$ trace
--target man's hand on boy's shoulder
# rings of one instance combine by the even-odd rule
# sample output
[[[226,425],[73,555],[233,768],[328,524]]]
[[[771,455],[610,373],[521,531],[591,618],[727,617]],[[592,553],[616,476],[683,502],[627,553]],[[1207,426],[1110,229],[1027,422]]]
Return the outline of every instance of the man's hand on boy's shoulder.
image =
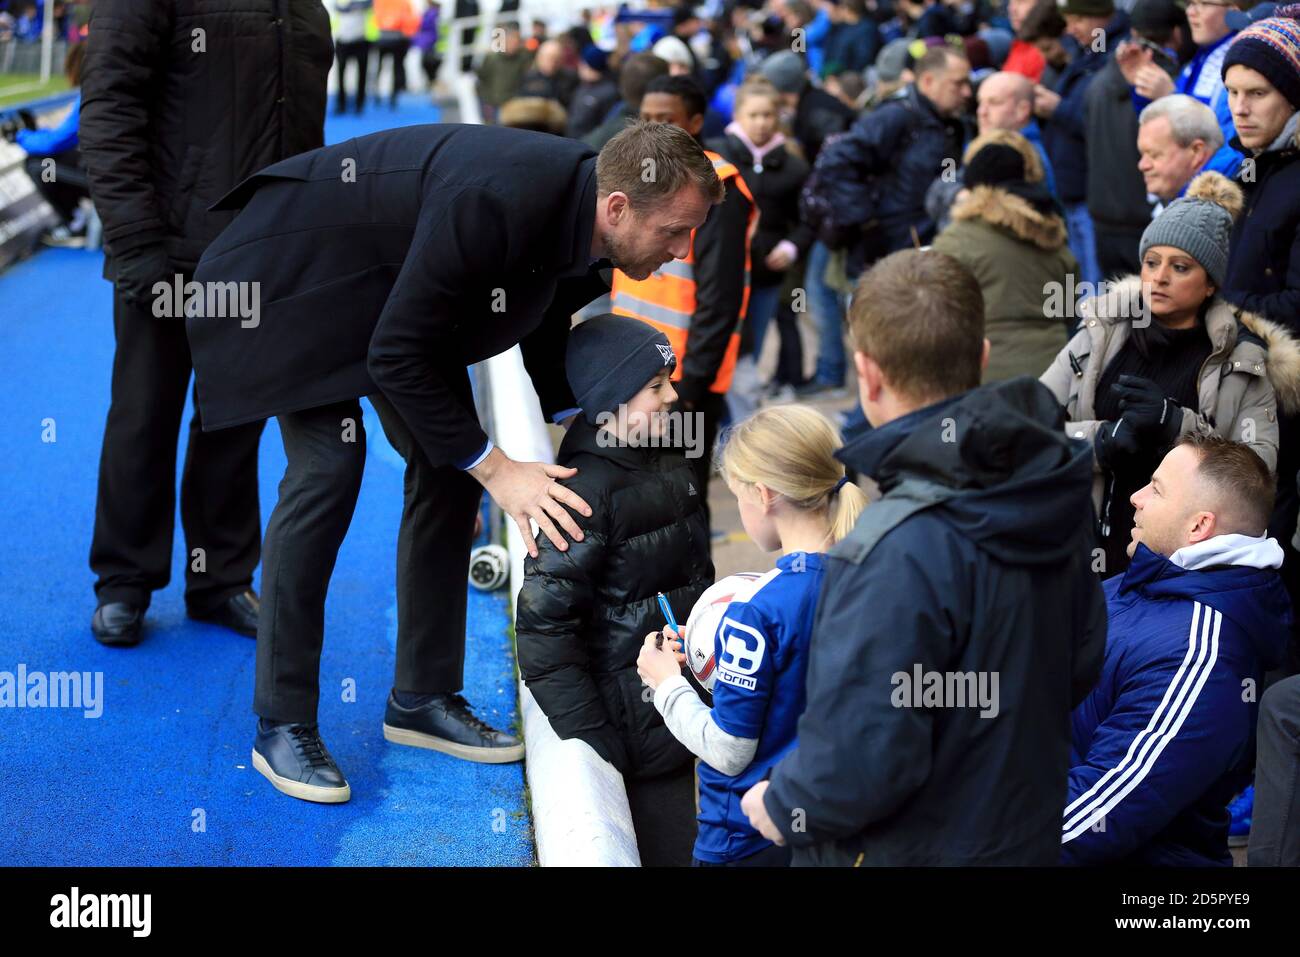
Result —
[[[498,448],[493,448],[485,459],[469,471],[484,487],[492,498],[518,525],[528,554],[535,559],[538,555],[538,548],[529,522],[533,520],[558,550],[565,551],[568,547],[566,536],[576,542],[582,541],[584,535],[565,506],[584,516],[591,516],[592,510],[584,499],[560,483],[559,479],[569,479],[578,473],[576,469],[540,462],[519,462],[511,459]]]

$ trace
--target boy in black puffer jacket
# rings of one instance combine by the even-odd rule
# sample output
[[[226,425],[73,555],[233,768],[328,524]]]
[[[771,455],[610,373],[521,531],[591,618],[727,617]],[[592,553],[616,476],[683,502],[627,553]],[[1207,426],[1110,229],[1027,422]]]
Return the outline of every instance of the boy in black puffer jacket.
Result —
[[[681,621],[714,578],[709,531],[693,468],[679,447],[699,455],[701,430],[683,428],[669,437],[667,413],[677,396],[669,379],[677,364],[665,335],[640,320],[604,314],[579,325],[570,334],[566,364],[569,382],[582,410],[560,445],[557,462],[578,472],[564,483],[592,506],[592,516],[582,521],[584,537],[561,551],[540,540],[538,558],[525,560],[525,580],[518,598],[516,621],[518,660],[522,676],[559,738],[580,738],[623,773],[643,865],[689,864],[695,835],[693,756],[667,730],[635,667],[644,636],[665,626],[655,595],[662,590]]]

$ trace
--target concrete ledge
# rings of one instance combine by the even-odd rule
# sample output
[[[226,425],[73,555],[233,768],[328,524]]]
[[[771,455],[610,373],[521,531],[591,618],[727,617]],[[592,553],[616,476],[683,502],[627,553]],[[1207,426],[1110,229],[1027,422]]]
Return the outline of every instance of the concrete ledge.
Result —
[[[559,739],[523,681],[519,682],[520,706],[526,742],[526,773],[530,792],[539,863],[543,866],[639,866],[640,860],[622,776],[582,741]],[[553,462],[553,454],[540,406],[524,366],[518,346],[485,362],[493,442],[515,460]],[[524,545],[518,529],[508,517],[506,521],[511,570],[511,613],[513,618],[523,578]]]

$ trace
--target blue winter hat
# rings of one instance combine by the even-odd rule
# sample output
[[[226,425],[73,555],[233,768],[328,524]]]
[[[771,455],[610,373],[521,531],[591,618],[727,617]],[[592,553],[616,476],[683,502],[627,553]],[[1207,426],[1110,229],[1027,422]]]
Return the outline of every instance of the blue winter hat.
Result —
[[[605,73],[608,66],[608,54],[602,49],[594,44],[589,44],[581,51],[581,59],[589,68],[599,73]]]
[[[1266,2],[1257,4],[1248,10],[1242,10],[1235,8],[1228,9],[1225,13],[1225,23],[1234,32],[1243,30],[1260,20],[1273,17],[1277,4]]]
[[[596,426],[601,413],[614,412],[638,393],[661,371],[675,369],[677,360],[666,335],[643,320],[611,314],[602,314],[587,320],[571,330],[566,353],[566,373],[570,386],[587,422]]]
[[[990,65],[996,70],[1000,70],[1008,56],[1015,36],[1008,30],[990,27],[978,32],[978,36],[984,40],[989,52]]]

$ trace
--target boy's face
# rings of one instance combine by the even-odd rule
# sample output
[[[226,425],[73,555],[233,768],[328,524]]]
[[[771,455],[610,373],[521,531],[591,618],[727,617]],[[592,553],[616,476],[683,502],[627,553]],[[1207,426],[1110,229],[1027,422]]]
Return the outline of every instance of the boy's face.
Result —
[[[625,404],[626,415],[617,415],[601,427],[614,434],[625,444],[638,444],[637,439],[645,437],[661,441],[666,434],[668,421],[667,413],[678,397],[670,381],[670,368],[664,368]]]
[[[644,122],[668,123],[679,127],[693,136],[698,136],[703,126],[704,120],[703,114],[691,115],[685,103],[681,97],[670,93],[652,92],[643,97],[640,110],[640,119]]]

